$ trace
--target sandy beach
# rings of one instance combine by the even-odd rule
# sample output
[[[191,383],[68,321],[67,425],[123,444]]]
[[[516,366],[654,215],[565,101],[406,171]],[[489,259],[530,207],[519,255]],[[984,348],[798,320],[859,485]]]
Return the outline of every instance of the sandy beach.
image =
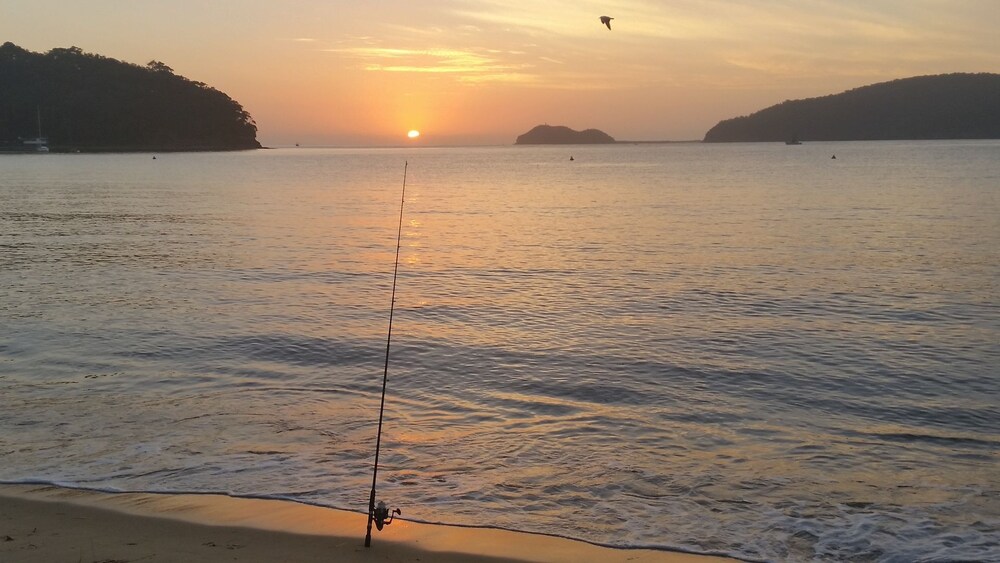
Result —
[[[277,500],[236,498],[220,495],[105,493],[36,485],[4,485],[0,487],[0,560],[5,563],[56,562],[116,563],[135,562],[304,562],[335,561],[360,562],[383,561],[498,562],[503,561],[546,562],[577,561],[687,563],[735,561],[727,558],[651,550],[612,549],[560,538],[501,530],[421,524],[399,519],[379,533],[373,530],[373,547],[364,548],[365,515]]]

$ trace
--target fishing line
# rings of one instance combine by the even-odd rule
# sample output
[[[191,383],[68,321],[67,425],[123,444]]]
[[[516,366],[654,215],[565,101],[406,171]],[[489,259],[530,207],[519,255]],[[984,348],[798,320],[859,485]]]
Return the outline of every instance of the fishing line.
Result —
[[[409,161],[404,161],[404,170],[397,236],[397,241],[392,288],[389,321],[388,325],[382,388],[373,472],[372,485],[370,495],[365,547],[370,547],[372,526],[373,520],[379,530],[392,521],[394,515],[402,513],[399,509],[395,509],[391,516],[384,502],[380,501],[377,509],[375,504],[377,475],[386,391],[393,318],[401,236],[401,230],[405,197],[406,175]]]

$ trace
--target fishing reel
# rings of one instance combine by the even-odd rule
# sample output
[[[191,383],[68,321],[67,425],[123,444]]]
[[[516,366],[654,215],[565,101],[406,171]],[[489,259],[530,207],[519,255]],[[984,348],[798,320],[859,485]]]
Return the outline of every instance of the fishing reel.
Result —
[[[381,531],[383,527],[389,525],[393,520],[395,515],[401,515],[401,510],[397,508],[391,512],[384,501],[379,501],[371,516],[378,530]]]

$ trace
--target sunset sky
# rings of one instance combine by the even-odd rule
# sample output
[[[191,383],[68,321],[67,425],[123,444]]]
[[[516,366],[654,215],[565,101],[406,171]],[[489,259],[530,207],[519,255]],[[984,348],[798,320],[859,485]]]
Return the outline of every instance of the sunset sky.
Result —
[[[1000,72],[1000,0],[369,0],[0,0],[0,42],[10,41],[33,52],[68,46],[138,64],[158,59],[190,79],[205,82],[229,94],[254,116],[264,145],[507,144],[539,123],[601,129],[620,140],[697,140],[719,120],[755,111],[783,100],[830,94],[872,83],[911,76],[955,72]],[[614,17],[610,31],[598,21],[602,14]],[[411,128],[423,133],[413,140],[405,136]]]

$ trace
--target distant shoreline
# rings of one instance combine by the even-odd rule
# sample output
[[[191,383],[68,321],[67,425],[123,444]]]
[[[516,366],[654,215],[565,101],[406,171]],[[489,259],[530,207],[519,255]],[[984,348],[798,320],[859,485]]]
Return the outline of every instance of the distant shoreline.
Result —
[[[692,139],[694,140],[663,140],[641,141],[619,140],[613,144],[704,144],[703,140]]]
[[[52,147],[46,152],[40,152],[33,150],[27,150],[16,147],[0,147],[0,154],[98,154],[121,153],[182,153],[205,152],[234,152],[266,149],[269,147],[243,147],[239,148],[219,147],[88,147],[84,148],[70,147],[57,147]]]
[[[623,140],[604,144],[534,144],[530,145],[506,144],[470,144],[412,145],[348,145],[324,144],[295,146],[282,144],[249,148],[155,148],[139,147],[135,148],[121,147],[93,148],[82,149],[59,147],[52,148],[46,153],[10,147],[0,147],[0,155],[89,154],[98,154],[211,153],[249,152],[260,150],[287,150],[342,149],[346,150],[369,149],[435,149],[521,147],[529,148],[546,147],[574,147],[628,145],[713,145],[758,144],[784,145],[781,141],[751,141],[707,142],[700,140]],[[999,139],[989,139],[969,138],[967,139],[917,139],[802,141],[803,145],[814,144],[903,142],[951,142],[974,141],[995,141]]]

